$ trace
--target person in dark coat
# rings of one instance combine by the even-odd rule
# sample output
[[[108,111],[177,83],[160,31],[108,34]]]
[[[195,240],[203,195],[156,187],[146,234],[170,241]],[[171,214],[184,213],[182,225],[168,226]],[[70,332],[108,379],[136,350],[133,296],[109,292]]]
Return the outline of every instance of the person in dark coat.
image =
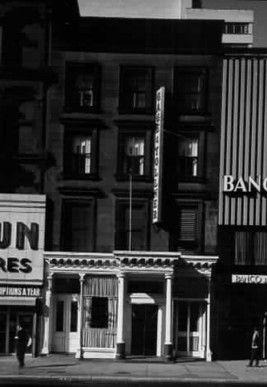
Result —
[[[29,337],[23,326],[19,324],[17,327],[17,336],[15,337],[16,341],[16,355],[18,360],[19,366],[19,368],[23,368],[25,364],[24,362],[25,354],[27,348],[28,340],[29,342]]]
[[[250,361],[248,366],[252,367],[255,360],[255,366],[259,366],[260,354],[260,336],[259,331],[257,327],[254,327],[251,344],[251,356]]]

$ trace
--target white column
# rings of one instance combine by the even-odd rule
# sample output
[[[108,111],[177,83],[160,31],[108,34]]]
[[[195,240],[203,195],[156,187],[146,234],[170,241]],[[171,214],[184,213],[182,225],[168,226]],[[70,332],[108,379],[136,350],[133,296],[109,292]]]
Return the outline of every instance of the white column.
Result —
[[[82,359],[83,357],[83,304],[84,282],[84,278],[85,274],[80,274],[80,291],[79,310],[79,316],[78,320],[80,336],[80,344],[76,354],[76,358]]]
[[[52,334],[51,330],[52,322],[52,316],[51,305],[53,278],[53,273],[52,273],[47,277],[48,283],[47,288],[45,296],[44,317],[44,330],[43,347],[41,351],[42,354],[49,354],[51,350]]]
[[[165,320],[165,356],[167,360],[171,360],[172,356],[172,345],[173,347],[172,338],[172,274],[165,274],[166,284],[166,306],[165,315],[166,313]]]
[[[210,282],[211,280],[209,276],[208,296],[207,307],[207,323],[206,344],[206,359],[209,363],[212,359],[212,355],[210,347],[210,319],[211,315],[210,310],[210,303],[211,295]]]
[[[124,358],[125,356],[125,351],[124,330],[124,310],[125,288],[125,274],[121,273],[119,274],[118,275],[118,309],[117,330],[117,350],[116,357],[120,359]]]

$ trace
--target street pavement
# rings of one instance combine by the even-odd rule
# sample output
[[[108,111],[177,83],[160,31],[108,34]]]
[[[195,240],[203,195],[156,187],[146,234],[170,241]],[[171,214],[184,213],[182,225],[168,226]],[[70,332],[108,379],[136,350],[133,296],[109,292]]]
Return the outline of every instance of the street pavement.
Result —
[[[152,383],[157,382],[171,383],[176,382],[191,382],[196,385],[199,381],[203,385],[214,382],[224,385],[243,384],[252,384],[267,385],[267,363],[261,361],[259,367],[247,367],[248,361],[243,360],[237,361],[219,361],[209,362],[184,359],[179,359],[174,363],[168,363],[163,360],[149,359],[127,359],[123,361],[94,359],[95,360],[85,359],[83,360],[77,359],[72,355],[64,355],[53,354],[34,358],[26,355],[25,368],[20,370],[15,356],[4,356],[0,357],[0,386],[22,381],[32,383],[39,380],[46,381],[50,385],[57,381],[86,382],[104,383],[107,382],[118,384],[128,382],[130,384],[135,381]]]

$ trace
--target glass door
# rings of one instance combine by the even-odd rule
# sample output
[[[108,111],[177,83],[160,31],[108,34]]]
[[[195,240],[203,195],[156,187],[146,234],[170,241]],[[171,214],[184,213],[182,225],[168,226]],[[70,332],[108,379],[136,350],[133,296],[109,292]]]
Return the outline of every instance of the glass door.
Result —
[[[203,310],[203,304],[199,302],[193,301],[190,302],[186,301],[180,301],[175,303],[175,330],[174,334],[175,342],[175,347],[177,355],[186,356],[201,357],[201,343],[203,340],[202,334],[203,318],[204,315]]]
[[[69,353],[74,353],[77,351],[79,344],[78,321],[78,302],[75,296],[71,295],[62,295],[64,294],[55,296],[54,309],[54,330],[52,346],[52,351],[56,352]]]

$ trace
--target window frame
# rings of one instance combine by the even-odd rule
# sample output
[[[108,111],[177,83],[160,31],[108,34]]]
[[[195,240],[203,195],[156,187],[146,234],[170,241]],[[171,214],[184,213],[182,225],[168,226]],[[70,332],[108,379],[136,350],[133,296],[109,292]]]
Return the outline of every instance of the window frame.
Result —
[[[206,66],[184,67],[178,66],[174,68],[174,87],[173,91],[174,95],[174,112],[178,112],[179,115],[203,115],[208,113],[208,102],[209,84],[208,80],[209,76],[208,68]],[[182,80],[184,89],[187,89],[186,84],[186,76],[190,76],[194,75],[203,78],[203,86],[199,92],[188,91],[186,94],[179,93],[180,88],[179,85],[180,84],[179,79]],[[191,96],[199,96],[202,106],[198,108],[187,108],[184,95]]]
[[[129,250],[129,230],[126,223],[127,218],[126,211],[129,210],[129,198],[119,198],[116,203],[115,214],[115,250]],[[143,237],[144,251],[149,250],[150,246],[150,215],[151,207],[149,199],[144,199],[142,198],[138,199],[134,198],[132,201],[132,213],[134,212],[134,208],[138,208],[143,207],[144,211],[144,217],[145,222],[144,227],[144,233]],[[141,248],[135,249],[132,244],[131,249],[133,251],[140,251]],[[121,240],[125,242],[125,245],[121,244]],[[134,214],[131,218],[134,219]]]
[[[152,177],[152,151],[153,147],[152,140],[152,125],[147,125],[147,123],[140,127],[133,125],[125,125],[119,126],[118,135],[118,148],[117,157],[116,176],[117,180],[129,180],[130,173],[124,171],[125,153],[124,151],[126,142],[125,140],[130,137],[144,137],[144,174],[131,174],[133,180],[138,181],[151,181]]]
[[[184,129],[177,132],[177,175],[179,181],[188,182],[200,182],[204,180],[205,176],[205,170],[206,148],[206,132],[203,130],[199,130],[195,128]],[[181,158],[179,154],[179,143],[180,139],[185,138],[191,138],[198,138],[198,162],[197,167],[198,171],[196,176],[192,176],[185,174],[180,173],[179,165],[179,161]]]
[[[99,146],[99,128],[92,124],[85,123],[81,124],[77,123],[77,125],[73,124],[64,124],[64,138],[63,169],[63,173],[64,179],[85,180],[93,180],[98,179],[98,168]],[[72,166],[70,167],[67,165],[71,164],[70,157],[75,153],[72,151],[73,141],[76,136],[86,137],[87,136],[91,138],[91,173],[79,173],[79,170],[77,173],[72,171]]]
[[[171,244],[175,251],[185,251],[186,255],[190,250],[190,255],[192,252],[197,253],[201,253],[203,249],[204,233],[203,220],[204,222],[204,205],[202,201],[196,201],[190,200],[186,201],[186,200],[182,201],[178,200],[180,201],[176,201],[176,216],[177,226],[175,229],[175,234],[171,238]],[[196,215],[195,234],[195,238],[190,240],[188,239],[180,239],[182,225],[180,222],[181,218],[180,215],[180,211],[183,209],[193,209]]]
[[[67,251],[72,252],[78,249],[73,250],[73,246],[71,236],[72,228],[67,229],[67,225],[72,224],[73,223],[68,221],[68,216],[67,211],[74,206],[87,207],[89,208],[90,218],[87,223],[91,225],[87,234],[88,245],[91,247],[87,251],[81,250],[77,251],[83,252],[91,252],[95,251],[96,232],[95,227],[96,229],[96,204],[94,198],[85,199],[81,198],[71,198],[67,199],[63,199],[61,206],[61,232],[60,245],[62,251]]]
[[[107,297],[92,296],[92,304],[91,317],[90,328],[102,329],[106,329],[108,328],[109,320],[109,298]],[[100,301],[101,299],[101,302],[105,301],[105,311],[104,313],[100,313],[97,315],[98,319],[97,322],[93,320],[96,314],[96,313],[94,305],[93,305],[96,300]],[[99,315],[104,316],[105,316],[105,320],[100,322],[102,323],[101,324],[97,324],[98,321],[99,323]],[[98,307],[98,313],[99,311],[100,307],[99,309]]]
[[[65,67],[65,111],[76,112],[83,112],[96,113],[100,111],[101,73],[101,69],[99,64],[91,62],[86,63],[74,62],[66,62]],[[77,103],[74,96],[73,90],[75,90],[75,78],[80,75],[85,74],[87,69],[88,74],[93,74],[93,81],[94,101],[92,106],[82,106]]]
[[[120,78],[119,101],[119,113],[124,114],[154,114],[154,68],[151,66],[142,66],[122,65],[120,68]],[[148,87],[146,84],[144,90],[145,90],[146,104],[144,107],[134,107],[131,101],[131,97],[132,93],[129,92],[129,87],[127,79],[135,75],[145,75],[146,83],[148,82]]]

